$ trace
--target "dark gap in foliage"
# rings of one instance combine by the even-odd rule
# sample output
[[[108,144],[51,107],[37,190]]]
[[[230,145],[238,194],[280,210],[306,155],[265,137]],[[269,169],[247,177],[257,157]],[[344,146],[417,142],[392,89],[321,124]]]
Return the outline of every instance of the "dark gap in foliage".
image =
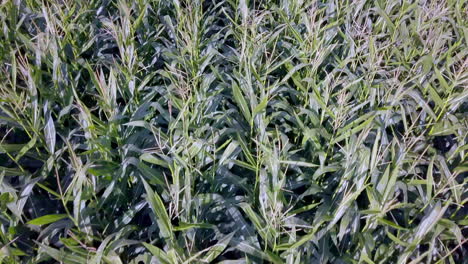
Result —
[[[22,167],[31,173],[34,173],[42,167],[44,163],[43,161],[27,157],[23,157],[18,161],[22,166]]]
[[[370,203],[369,199],[368,198],[368,194],[367,196],[366,192],[362,192],[361,195],[360,193],[356,199],[357,205],[359,210],[365,210],[369,209]]]
[[[152,214],[151,210],[149,208],[145,208],[137,213],[133,219],[131,223],[132,223],[140,227],[141,229],[146,228],[152,226],[153,223],[150,215]]]
[[[213,262],[214,263],[225,260],[238,260],[244,257],[244,253],[236,249],[232,249],[225,251],[222,255],[218,256]]]
[[[14,129],[10,131],[5,127],[0,127],[0,134],[5,135],[6,135],[6,137],[2,136],[3,143],[12,144],[26,144],[30,139],[26,132],[25,133],[22,129],[16,128],[12,128]],[[9,131],[8,135],[7,131]]]
[[[439,151],[443,154],[444,154],[450,150],[455,143],[456,145],[455,135],[451,134],[452,135],[440,136],[435,136],[433,140],[433,146]]]

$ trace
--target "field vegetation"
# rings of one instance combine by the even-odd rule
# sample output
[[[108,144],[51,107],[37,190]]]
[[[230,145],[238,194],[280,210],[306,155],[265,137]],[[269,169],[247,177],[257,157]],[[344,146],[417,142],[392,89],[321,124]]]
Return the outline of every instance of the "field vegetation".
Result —
[[[86,0],[2,0],[0,6],[0,263],[120,264],[263,263],[282,264],[343,263],[468,263],[467,230],[468,32],[468,2],[462,0]]]

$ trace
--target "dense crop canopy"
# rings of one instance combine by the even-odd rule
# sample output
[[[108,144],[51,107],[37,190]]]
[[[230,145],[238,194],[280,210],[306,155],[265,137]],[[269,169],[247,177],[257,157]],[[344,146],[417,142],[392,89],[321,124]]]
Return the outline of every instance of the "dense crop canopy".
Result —
[[[468,57],[467,2],[462,0],[219,0],[2,0],[0,10],[0,263],[161,263],[165,264],[222,263],[305,263],[461,263],[467,260],[467,205]]]

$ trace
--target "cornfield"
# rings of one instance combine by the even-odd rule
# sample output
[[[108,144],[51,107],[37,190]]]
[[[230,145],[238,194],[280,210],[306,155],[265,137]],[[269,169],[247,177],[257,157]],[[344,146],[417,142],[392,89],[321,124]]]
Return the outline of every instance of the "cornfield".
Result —
[[[130,264],[253,263],[293,264],[326,263],[426,263],[467,263],[468,107],[468,1],[462,0],[84,0],[2,0],[0,10],[0,263]]]

